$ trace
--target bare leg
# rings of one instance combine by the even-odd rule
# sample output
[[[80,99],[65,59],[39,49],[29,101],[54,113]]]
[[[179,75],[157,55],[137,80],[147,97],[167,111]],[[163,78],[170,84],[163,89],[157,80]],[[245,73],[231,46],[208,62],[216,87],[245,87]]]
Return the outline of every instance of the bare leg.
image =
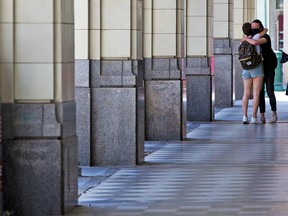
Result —
[[[242,99],[242,103],[243,115],[247,117],[248,115],[248,107],[249,99],[252,88],[253,81],[252,78],[247,78],[249,79],[243,79],[244,89],[244,91]]]
[[[257,118],[257,113],[260,100],[260,92],[262,88],[263,84],[263,77],[255,77],[257,78],[253,78],[253,101],[252,105],[253,109],[253,115],[251,115],[255,118]]]

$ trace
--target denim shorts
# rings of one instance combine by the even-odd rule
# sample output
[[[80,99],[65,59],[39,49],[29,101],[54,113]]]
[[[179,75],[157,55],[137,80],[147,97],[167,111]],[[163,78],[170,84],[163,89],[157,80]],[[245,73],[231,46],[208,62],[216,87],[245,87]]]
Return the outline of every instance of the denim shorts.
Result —
[[[262,63],[260,63],[257,67],[249,70],[242,70],[242,79],[246,79],[251,78],[261,77],[265,75],[264,74]]]

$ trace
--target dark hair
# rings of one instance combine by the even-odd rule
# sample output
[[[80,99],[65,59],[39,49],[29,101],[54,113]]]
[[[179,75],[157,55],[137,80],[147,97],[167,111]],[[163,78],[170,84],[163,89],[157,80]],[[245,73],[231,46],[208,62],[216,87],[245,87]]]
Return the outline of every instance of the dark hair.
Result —
[[[247,22],[242,25],[242,30],[245,35],[248,36],[252,35],[251,24],[252,23]]]
[[[262,23],[259,19],[255,19],[252,23],[256,23],[259,24],[260,28],[260,31],[264,29],[264,27]]]

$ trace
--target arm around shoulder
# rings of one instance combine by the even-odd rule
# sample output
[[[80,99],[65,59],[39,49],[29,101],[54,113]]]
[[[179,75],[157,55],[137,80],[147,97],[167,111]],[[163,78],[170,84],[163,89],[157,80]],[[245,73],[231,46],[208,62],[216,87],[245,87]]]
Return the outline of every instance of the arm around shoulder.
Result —
[[[261,38],[263,36],[266,34],[267,34],[268,30],[268,29],[269,28],[265,28],[259,33]]]
[[[241,43],[244,41],[246,41],[251,44],[254,45],[256,45],[256,41],[255,40],[248,37],[244,37],[243,39],[242,37]]]

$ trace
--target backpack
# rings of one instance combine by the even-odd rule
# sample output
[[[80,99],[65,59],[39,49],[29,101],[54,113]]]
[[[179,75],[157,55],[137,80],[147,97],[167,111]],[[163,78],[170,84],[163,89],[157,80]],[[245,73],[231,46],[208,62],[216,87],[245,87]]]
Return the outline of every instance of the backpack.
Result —
[[[239,56],[239,60],[243,69],[245,70],[249,70],[254,68],[259,65],[259,64],[262,60],[262,56],[261,55],[257,53],[255,45],[253,45],[249,43],[246,41],[245,41],[241,43],[238,49]]]

